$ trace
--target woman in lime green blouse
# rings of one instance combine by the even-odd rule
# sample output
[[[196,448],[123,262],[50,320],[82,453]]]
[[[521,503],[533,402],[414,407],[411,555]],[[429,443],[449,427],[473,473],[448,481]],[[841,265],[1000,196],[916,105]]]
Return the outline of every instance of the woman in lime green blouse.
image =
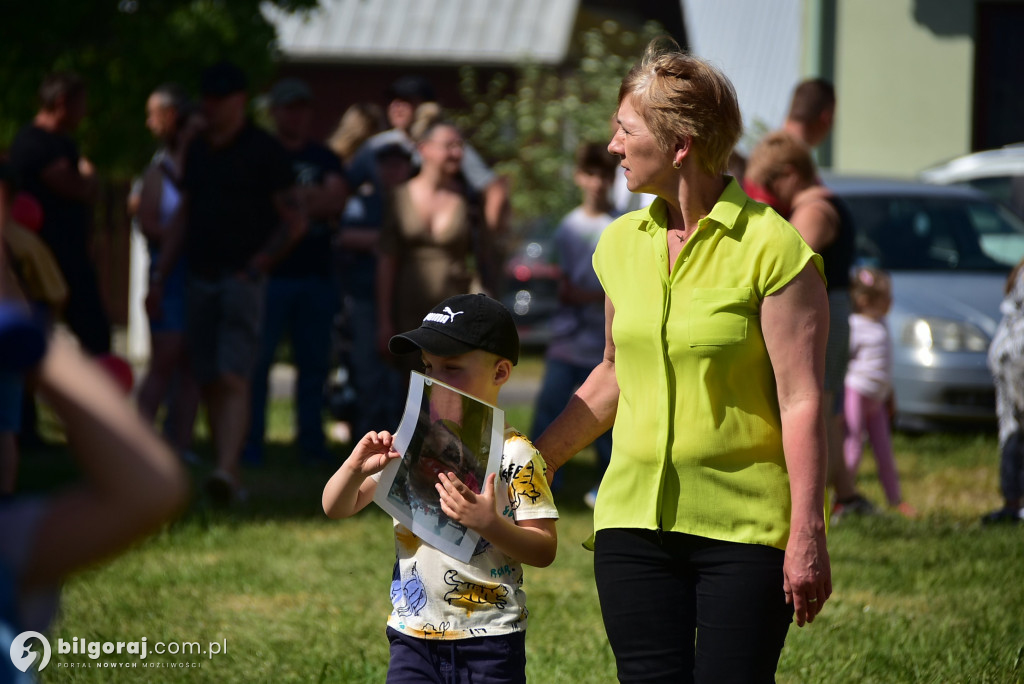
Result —
[[[630,191],[658,195],[650,207],[622,216],[604,232],[593,262],[606,293],[606,349],[604,359],[536,443],[548,463],[549,474],[612,425],[614,451],[595,504],[595,571],[602,612],[621,682],[772,682],[790,622],[812,622],[832,591],[824,518],[825,439],[822,418],[822,387],[828,308],[821,260],[790,225],[765,205],[753,202],[723,170],[743,126],[735,94],[727,78],[707,63],[656,41],[622,82],[610,152],[620,157]]]

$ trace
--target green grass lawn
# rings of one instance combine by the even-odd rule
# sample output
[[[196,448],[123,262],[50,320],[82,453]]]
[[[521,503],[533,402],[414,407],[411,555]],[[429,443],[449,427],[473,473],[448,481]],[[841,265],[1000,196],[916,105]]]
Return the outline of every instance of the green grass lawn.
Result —
[[[229,511],[212,511],[197,500],[179,522],[106,566],[81,574],[65,586],[62,612],[49,640],[125,641],[222,643],[227,652],[214,656],[150,655],[145,662],[193,667],[118,670],[94,667],[103,663],[132,663],[135,656],[55,655],[41,677],[44,682],[152,681],[239,682],[383,682],[388,656],[384,634],[393,551],[390,519],[373,506],[347,521],[328,521],[320,509],[320,494],[331,470],[299,466],[290,447],[289,403],[272,406],[267,466],[247,472],[251,500]],[[844,520],[829,533],[835,592],[815,624],[791,629],[779,669],[779,682],[1024,682],[1024,563],[1024,528],[981,529],[977,516],[998,504],[996,443],[992,434],[897,436],[895,447],[906,498],[923,513],[921,520],[909,521],[893,515]],[[566,485],[559,495],[559,556],[549,569],[528,568],[525,582],[532,614],[527,638],[529,679],[533,682],[585,684],[615,681],[613,659],[604,637],[589,554],[579,545],[591,532],[591,516],[580,500],[595,476],[592,456],[586,452],[566,467]],[[27,490],[48,488],[73,474],[62,448],[26,454],[22,480]],[[883,501],[871,458],[866,456],[859,484],[876,502]],[[509,423],[529,426],[530,409],[516,406],[508,411]],[[194,481],[200,482],[206,468],[193,468]],[[90,668],[68,668],[59,664],[92,664]],[[199,449],[208,459],[208,444],[200,440]]]

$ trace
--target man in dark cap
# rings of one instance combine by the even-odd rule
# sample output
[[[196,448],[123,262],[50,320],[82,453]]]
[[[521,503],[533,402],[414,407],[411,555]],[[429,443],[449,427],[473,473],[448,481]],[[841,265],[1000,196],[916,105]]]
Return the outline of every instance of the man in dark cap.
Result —
[[[294,178],[289,158],[278,141],[247,119],[247,79],[239,67],[227,61],[206,68],[201,79],[202,108],[207,122],[206,130],[188,146],[182,181],[182,199],[151,278],[147,306],[151,316],[158,316],[161,287],[182,252],[186,255],[188,272],[186,337],[192,362],[207,408],[218,466],[206,483],[206,492],[215,503],[228,503],[241,496],[240,461],[248,424],[250,379],[260,340],[267,274],[305,230],[305,220],[294,190]]]
[[[264,328],[257,362],[252,379],[252,399],[249,435],[243,458],[248,463],[262,462],[268,377],[280,339],[287,333],[298,372],[296,391],[297,442],[303,459],[310,462],[324,461],[328,458],[323,427],[324,388],[330,368],[331,330],[338,299],[332,272],[332,241],[347,195],[340,159],[328,148],[310,137],[313,95],[307,83],[292,77],[276,82],[269,94],[269,104],[277,138],[288,155],[301,205],[308,218],[308,230],[287,256],[271,269],[266,291]]]
[[[385,93],[387,101],[386,115],[389,123],[393,129],[407,134],[414,120],[416,108],[422,103],[436,101],[434,89],[428,81],[418,75],[408,75],[399,78],[389,86]]]

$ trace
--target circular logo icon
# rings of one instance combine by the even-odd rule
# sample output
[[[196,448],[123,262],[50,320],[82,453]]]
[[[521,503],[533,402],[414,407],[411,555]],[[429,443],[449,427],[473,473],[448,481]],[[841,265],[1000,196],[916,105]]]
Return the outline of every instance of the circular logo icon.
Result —
[[[51,656],[50,644],[44,635],[35,631],[26,631],[19,634],[11,643],[10,654],[13,663],[21,672],[27,672],[34,664],[37,671],[42,671],[47,665]],[[34,643],[27,643],[32,639],[38,640],[42,646],[42,654],[33,649]]]

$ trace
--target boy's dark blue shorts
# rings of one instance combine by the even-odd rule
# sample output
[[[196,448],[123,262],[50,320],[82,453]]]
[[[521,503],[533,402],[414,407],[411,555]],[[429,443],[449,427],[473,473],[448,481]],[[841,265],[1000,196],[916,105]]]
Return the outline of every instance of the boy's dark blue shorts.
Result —
[[[430,640],[414,638],[387,627],[387,633],[390,644],[390,659],[386,684],[525,684],[525,632],[451,640]]]

